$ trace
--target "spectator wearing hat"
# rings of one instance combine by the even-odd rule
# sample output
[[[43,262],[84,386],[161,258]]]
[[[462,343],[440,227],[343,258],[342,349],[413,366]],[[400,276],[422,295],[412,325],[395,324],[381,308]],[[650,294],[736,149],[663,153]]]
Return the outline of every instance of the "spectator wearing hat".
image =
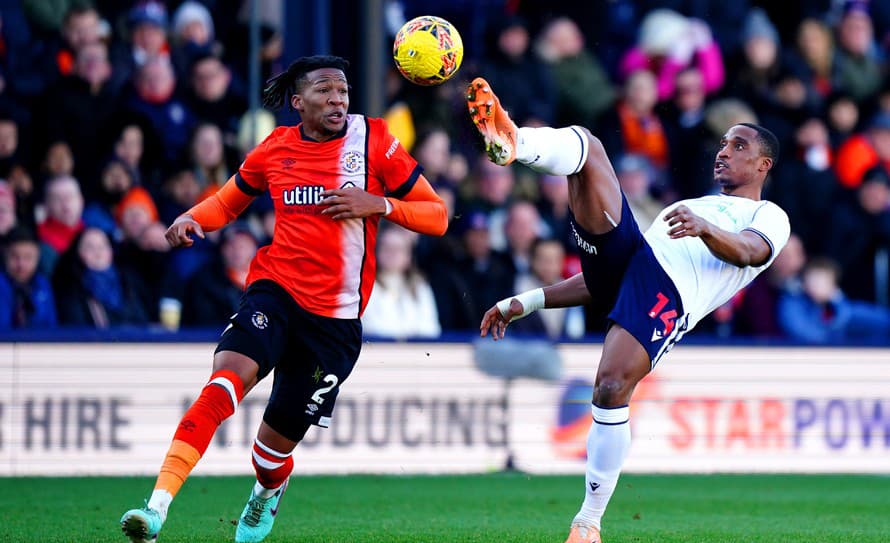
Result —
[[[192,0],[186,0],[173,13],[171,28],[171,38],[172,54],[178,73],[185,77],[194,61],[201,56],[209,54],[221,54],[221,45],[215,40],[215,32],[213,19],[208,9],[202,3]]]
[[[33,232],[25,228],[17,227],[7,233],[4,251],[4,268],[0,276],[0,330],[54,327],[57,323],[55,300],[50,282],[47,277],[38,271],[40,256],[39,243]]]
[[[703,75],[705,90],[708,95],[718,92],[723,86],[725,75],[722,55],[718,44],[713,38],[709,25],[702,20],[695,18],[688,18],[673,10],[666,8],[659,8],[649,12],[641,22],[637,44],[624,53],[619,63],[619,75],[624,81],[632,74],[642,69],[648,70],[656,75],[658,101],[669,100],[674,95],[676,74],[688,65],[696,65]]]
[[[127,79],[131,79],[139,68],[151,59],[158,57],[166,57],[169,61],[170,53],[170,48],[167,37],[168,21],[167,9],[164,4],[155,0],[136,2],[128,11],[126,17],[128,34],[128,40],[122,40],[112,53],[114,71]]]
[[[726,89],[729,95],[742,99],[759,111],[769,106],[771,86],[777,81],[782,72],[782,56],[781,43],[777,30],[765,11],[759,7],[749,11],[742,24],[741,47],[730,59]]]
[[[220,327],[225,325],[229,316],[237,311],[251,262],[258,249],[258,240],[249,227],[242,223],[234,223],[223,230],[218,255],[199,269],[188,283],[183,296],[183,325],[199,327]]]

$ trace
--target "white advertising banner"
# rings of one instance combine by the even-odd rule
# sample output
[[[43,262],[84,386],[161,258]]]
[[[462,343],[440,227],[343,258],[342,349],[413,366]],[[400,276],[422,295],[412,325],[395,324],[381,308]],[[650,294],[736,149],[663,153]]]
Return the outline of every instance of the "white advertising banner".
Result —
[[[650,472],[773,471],[796,472],[890,472],[890,349],[813,349],[680,346],[663,359],[658,368],[638,388],[631,409],[633,443],[625,471]],[[366,343],[356,368],[341,390],[330,429],[313,428],[295,452],[296,473],[437,473],[482,472],[502,468],[510,455],[519,469],[543,473],[582,473],[593,379],[601,347],[597,344],[560,346],[564,377],[555,383],[522,378],[509,382],[484,374],[476,367],[472,344]],[[213,344],[30,344],[0,344],[0,475],[156,474],[180,418],[209,376]],[[236,414],[221,427],[195,473],[207,474],[251,474],[250,448],[271,387],[270,376],[246,397]]]
[[[890,473],[890,349],[870,349],[703,347],[681,345],[662,359],[656,369],[639,384],[631,404],[630,420],[633,438],[625,472],[835,472]],[[560,383],[516,382],[511,392],[511,438],[519,468],[532,472],[583,472],[587,432],[591,420],[590,405],[593,378],[601,349],[596,345],[563,346],[564,378]]]

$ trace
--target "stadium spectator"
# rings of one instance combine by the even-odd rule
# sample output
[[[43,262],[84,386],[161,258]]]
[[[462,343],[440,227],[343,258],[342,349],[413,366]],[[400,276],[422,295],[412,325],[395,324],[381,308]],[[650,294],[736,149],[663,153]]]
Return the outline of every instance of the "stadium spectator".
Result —
[[[832,214],[838,198],[839,184],[832,168],[833,154],[826,125],[820,118],[814,117],[799,125],[795,133],[793,145],[786,159],[776,168],[771,182],[766,189],[766,197],[784,209],[810,254],[824,254],[826,249],[824,219]]]
[[[865,130],[850,137],[837,150],[837,158],[834,163],[835,171],[840,182],[844,187],[854,189],[862,183],[864,176],[875,168],[890,172],[890,112],[879,111],[869,120]]]
[[[197,125],[192,136],[190,146],[190,156],[196,178],[203,188],[204,192],[199,199],[203,199],[215,193],[225,182],[230,176],[226,158],[222,132],[217,125],[209,123],[202,123]]]
[[[8,182],[0,180],[0,248],[4,247],[6,242],[7,237],[10,233],[17,225],[18,221],[16,209],[16,199],[12,188]]]
[[[161,185],[160,178],[161,171],[158,164],[159,144],[154,137],[156,135],[146,119],[124,117],[123,119],[116,119],[108,129],[110,135],[112,156],[122,161],[129,167],[137,184],[144,186],[153,192],[158,191]]]
[[[128,112],[143,117],[154,132],[152,137],[161,143],[161,158],[168,162],[175,162],[184,158],[190,134],[195,124],[194,115],[183,100],[176,95],[176,77],[168,57],[160,56],[147,59],[136,72],[134,83],[136,89],[126,100],[124,106]]]
[[[825,100],[833,93],[838,92],[839,80],[836,49],[831,27],[823,19],[815,17],[807,17],[800,22],[793,47],[790,47],[785,59],[790,69],[802,77],[808,87]]]
[[[83,218],[84,200],[78,181],[70,176],[60,176],[49,180],[45,189],[44,201],[47,218],[38,225],[37,233],[40,240],[51,248],[55,255],[59,255],[67,251],[74,239],[84,228]]]
[[[38,271],[40,252],[38,240],[30,230],[23,228],[14,228],[4,235],[4,270],[0,277],[0,330],[32,328],[46,329],[56,326],[57,320],[54,294],[48,278]]]
[[[887,275],[886,260],[890,251],[890,177],[885,169],[876,167],[867,172],[862,183],[845,198],[839,200],[834,204],[830,220],[831,228],[822,230],[826,238],[826,254],[838,263],[844,272],[840,280],[840,285],[845,294],[853,299],[880,303],[887,306],[890,301],[890,279]]]
[[[841,273],[839,266],[832,259],[814,258],[803,268],[801,288],[784,294],[778,301],[779,321],[788,337],[797,341],[814,344],[874,342],[885,344],[890,336],[890,308],[876,304],[848,299],[838,284]]]
[[[208,262],[193,276],[184,292],[182,322],[183,326],[214,327],[224,328],[229,316],[238,311],[239,302],[245,289],[250,264],[258,249],[258,240],[246,224],[233,223],[222,231],[218,257]]]
[[[195,58],[190,67],[190,87],[187,96],[187,103],[199,120],[213,123],[223,131],[228,145],[232,145],[238,132],[240,118],[247,111],[247,101],[243,90],[233,81],[231,71],[216,55],[205,54]]]
[[[845,0],[843,12],[836,26],[837,44],[837,57],[840,87],[856,99],[862,101],[873,98],[882,85],[885,74],[882,64],[882,54],[874,38],[874,26],[869,10],[869,0]]]
[[[769,107],[772,87],[783,73],[782,53],[780,37],[765,11],[757,8],[749,12],[744,21],[742,35],[742,47],[729,62],[728,78],[725,91],[727,95],[743,100],[758,112]]]
[[[436,300],[441,326],[444,331],[468,331],[477,329],[479,311],[484,311],[491,303],[510,293],[515,281],[515,271],[508,254],[492,249],[489,215],[482,211],[474,210],[462,215],[456,227],[459,231],[462,247],[452,266],[431,272],[430,281]]]
[[[543,174],[539,176],[539,188],[540,196],[537,202],[539,214],[554,238],[562,242],[568,254],[574,254],[577,249],[571,231],[569,217],[570,213],[568,207],[569,197],[567,185],[561,177]]]
[[[650,70],[640,69],[629,74],[623,86],[621,98],[614,110],[602,116],[598,131],[603,134],[603,142],[611,156],[619,156],[626,153],[633,153],[647,157],[655,168],[662,172],[669,168],[670,147],[660,115],[655,109],[658,102],[655,76]]]
[[[504,232],[504,225],[506,218],[506,210],[513,198],[513,194],[517,183],[515,172],[510,169],[496,167],[479,155],[475,162],[467,183],[464,184],[464,189],[471,194],[462,194],[457,206],[457,214],[463,214],[470,211],[479,211],[486,215],[486,223],[490,230],[489,242],[494,249],[501,251],[506,250],[506,238]]]
[[[549,236],[546,226],[536,208],[531,202],[524,200],[518,200],[510,204],[507,210],[504,230],[507,243],[507,251],[513,266],[515,276],[514,283],[531,273],[531,250],[536,239]]]
[[[656,76],[656,100],[661,101],[670,99],[675,91],[676,74],[691,64],[697,66],[703,75],[705,91],[709,95],[717,92],[723,87],[725,75],[722,55],[718,44],[713,38],[709,25],[702,20],[694,18],[688,18],[673,10],[666,8],[658,8],[647,13],[641,22],[637,44],[622,55],[619,68],[621,79],[625,81],[633,74],[641,70],[648,70]]]
[[[699,159],[702,151],[711,141],[705,122],[705,111],[708,103],[700,70],[696,67],[689,67],[677,73],[675,91],[673,99],[663,104],[661,110],[665,133],[669,144],[669,158],[670,166],[663,192],[659,197],[666,201],[700,196],[695,187],[690,185],[691,180],[708,177],[709,171],[700,171],[707,166]]]
[[[779,338],[786,336],[781,328],[778,307],[779,298],[787,292],[800,290],[800,274],[807,261],[807,255],[800,237],[792,232],[787,243],[768,270],[754,279],[750,285],[740,292],[742,296],[737,300],[732,318],[732,329],[733,335],[744,337]]]
[[[656,199],[652,193],[655,183],[656,172],[646,157],[634,154],[626,154],[618,159],[615,168],[617,179],[634,218],[642,231],[648,229],[665,205]]]
[[[377,272],[373,294],[362,317],[363,332],[367,335],[394,339],[421,338],[436,338],[442,333],[434,295],[431,286],[415,265],[412,254],[417,235],[401,227],[388,225],[379,233],[377,249]]]
[[[843,143],[854,136],[859,126],[861,116],[860,105],[847,94],[840,92],[834,92],[826,99],[824,107],[826,121],[829,132],[829,138],[832,150],[837,152]]]
[[[159,1],[151,0],[144,1],[140,0],[131,7],[127,14],[127,21],[128,39],[119,42],[112,55],[114,71],[128,79],[136,77],[136,72],[149,61],[156,58],[162,58],[170,62],[170,48],[167,38],[168,17],[165,5]]]
[[[61,140],[57,140],[49,144],[45,152],[43,161],[41,165],[41,172],[45,180],[61,177],[66,177],[73,176],[75,168],[75,158],[70,145],[67,141]]]
[[[451,152],[451,138],[447,130],[437,125],[419,130],[414,146],[411,150],[411,154],[424,166],[424,174],[436,188],[445,184],[453,189],[467,176],[468,168],[466,160],[461,154]]]
[[[644,236],[633,219],[602,143],[584,128],[516,127],[500,104],[487,81],[477,77],[469,86],[467,96],[470,114],[484,140],[490,160],[505,167],[518,160],[538,171],[568,177],[576,238],[582,255],[582,272],[553,286],[503,298],[483,314],[480,333],[500,339],[510,321],[546,307],[565,307],[589,304],[613,323],[605,338],[592,397],[593,418],[587,443],[587,459],[584,503],[572,522],[568,543],[599,543],[601,517],[614,490],[631,441],[628,403],[637,383],[652,370],[664,354],[705,316],[720,306],[767,268],[787,241],[790,229],[787,216],[777,205],[760,200],[764,182],[778,155],[778,140],[769,130],[754,124],[733,125],[723,134],[715,157],[714,178],[720,184],[722,194],[683,201],[666,209]]]
[[[525,123],[533,125],[553,122],[556,100],[556,93],[553,79],[548,68],[530,49],[531,39],[527,21],[518,16],[507,16],[490,18],[491,27],[488,34],[493,42],[482,63],[482,71],[490,75],[493,84],[504,90],[504,103],[513,116]]]
[[[574,120],[584,126],[595,126],[603,113],[612,106],[617,97],[617,93],[606,71],[597,58],[585,46],[584,37],[577,23],[568,17],[557,17],[546,25],[538,38],[535,49],[538,55],[549,67],[553,77],[556,94],[554,119],[556,125],[562,125]]]
[[[264,105],[273,110],[288,105],[301,115],[300,125],[279,127],[247,157],[237,173],[214,195],[177,218],[166,234],[171,246],[192,246],[194,239],[233,221],[257,196],[269,190],[275,197],[276,225],[272,243],[258,252],[247,278],[248,287],[216,350],[211,378],[178,427],[151,496],[144,508],[127,511],[120,520],[124,533],[133,541],[156,538],[173,498],[206,449],[220,423],[233,413],[244,393],[276,367],[274,388],[252,450],[257,480],[236,528],[235,541],[260,541],[269,533],[293,465],[292,452],[311,425],[328,426],[340,383],[350,374],[361,350],[361,315],[373,288],[375,258],[364,253],[374,248],[380,217],[418,232],[441,236],[447,227],[446,209],[406,150],[389,134],[383,120],[347,114],[349,103],[348,62],[340,57],[316,56],[299,58],[264,86]],[[294,178],[321,170],[330,174],[313,177],[319,185],[294,185]]]
[[[92,327],[101,329],[126,325],[144,325],[148,323],[148,315],[144,305],[145,291],[141,278],[135,273],[115,264],[111,242],[102,230],[90,227],[83,230],[73,241],[70,248],[60,257],[53,275],[53,289],[57,296],[57,310],[60,324]]]
[[[531,250],[531,273],[517,278],[515,289],[520,292],[553,285],[564,279],[563,272],[565,264],[565,250],[561,242],[553,239],[537,238],[533,244]],[[514,323],[514,330],[522,333],[544,335],[555,341],[565,336],[578,338],[584,334],[584,316],[582,307],[558,308],[552,311],[534,313],[527,318]]]
[[[119,207],[124,198],[135,186],[132,170],[122,160],[112,159],[102,168],[99,178],[99,189],[94,199],[85,205],[83,215],[84,223],[88,226],[93,226],[101,229],[112,239],[117,239],[119,228]]]
[[[68,76],[75,73],[77,61],[77,57],[84,47],[102,42],[104,37],[102,18],[98,11],[87,3],[72,5],[64,14],[61,29],[62,42],[55,56],[55,61],[58,72],[61,76]],[[54,10],[58,6],[52,6]]]
[[[22,159],[19,140],[19,127],[17,122],[11,116],[0,116],[0,177],[7,177],[13,166],[20,163]]]
[[[209,11],[205,5],[197,1],[188,0],[180,4],[173,14],[171,28],[171,42],[173,59],[179,73],[185,75],[196,59],[209,53],[220,53],[221,46],[215,39],[215,30],[213,20]]]
[[[111,65],[108,60],[107,46],[100,42],[83,45],[78,51],[71,75],[62,79],[50,92],[50,101],[56,105],[48,115],[45,135],[50,141],[61,140],[70,143],[72,155],[76,158],[76,168],[73,173],[78,179],[87,180],[83,188],[88,197],[96,196],[99,186],[88,181],[98,177],[99,170],[107,152],[103,140],[104,132],[117,110],[120,91],[119,85],[112,81]]]

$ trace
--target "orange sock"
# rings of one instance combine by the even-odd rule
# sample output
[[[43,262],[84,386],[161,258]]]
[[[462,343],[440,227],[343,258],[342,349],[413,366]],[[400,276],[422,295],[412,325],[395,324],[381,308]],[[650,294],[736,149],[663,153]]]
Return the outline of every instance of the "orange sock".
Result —
[[[187,477],[205,452],[216,430],[223,421],[233,414],[243,395],[243,385],[237,374],[228,370],[221,370],[213,374],[207,385],[203,388],[199,397],[184,415],[174,435],[172,443],[163,462],[155,487],[155,491],[161,490],[169,494],[170,500],[177,493]]]

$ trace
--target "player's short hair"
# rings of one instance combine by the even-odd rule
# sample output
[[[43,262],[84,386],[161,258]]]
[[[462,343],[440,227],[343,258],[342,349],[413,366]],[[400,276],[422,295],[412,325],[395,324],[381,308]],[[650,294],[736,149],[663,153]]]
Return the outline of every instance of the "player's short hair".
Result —
[[[778,162],[780,149],[780,145],[778,139],[772,131],[762,126],[751,123],[744,122],[737,124],[754,129],[757,133],[757,141],[761,148],[762,155],[771,158],[773,162],[773,167]]]
[[[330,55],[316,55],[307,57],[301,57],[291,63],[285,71],[267,80],[263,92],[263,106],[270,109],[275,110],[289,103],[288,98],[299,91],[307,81],[305,75],[315,70],[325,68],[334,68],[345,72],[350,63],[342,57]]]

